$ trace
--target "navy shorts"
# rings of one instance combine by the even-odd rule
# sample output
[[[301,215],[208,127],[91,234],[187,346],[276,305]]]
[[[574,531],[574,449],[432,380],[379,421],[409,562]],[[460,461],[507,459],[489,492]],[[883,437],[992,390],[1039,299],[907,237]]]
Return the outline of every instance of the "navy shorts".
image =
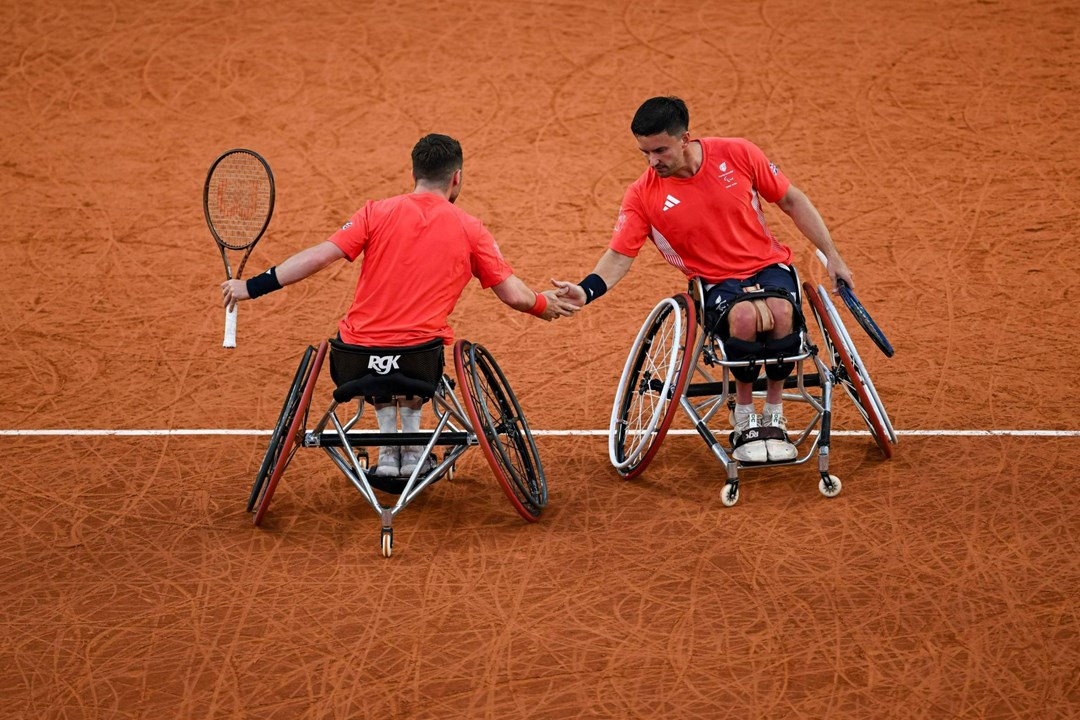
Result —
[[[765,290],[781,291],[787,294],[796,310],[801,310],[798,306],[799,295],[794,274],[788,265],[778,263],[765,267],[757,273],[745,279],[728,279],[711,286],[706,285],[705,306],[707,327],[714,333],[717,329],[716,325],[725,315],[732,301],[743,294],[743,288],[756,285]]]

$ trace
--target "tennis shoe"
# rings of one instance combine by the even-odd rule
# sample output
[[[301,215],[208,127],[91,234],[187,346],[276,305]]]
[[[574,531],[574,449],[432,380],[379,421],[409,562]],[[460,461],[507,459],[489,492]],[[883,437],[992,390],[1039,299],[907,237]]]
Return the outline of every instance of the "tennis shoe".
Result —
[[[400,454],[401,448],[394,446],[383,446],[379,448],[378,457],[378,464],[374,472],[376,476],[383,477],[395,477],[401,475],[401,461]]]
[[[781,431],[783,438],[770,438],[765,440],[768,462],[786,462],[796,459],[798,452],[796,446],[789,441],[787,434],[787,424],[785,416],[779,413],[773,413],[762,416],[762,427]]]
[[[419,462],[425,446],[408,446],[403,448],[402,447],[400,472],[404,476],[410,476],[413,472]],[[434,466],[429,455],[425,461],[421,472],[426,473]]]
[[[768,452],[765,440],[760,437],[760,416],[752,412],[736,423],[734,432],[730,435],[733,446],[733,456],[737,461],[745,463],[763,463],[768,461]]]

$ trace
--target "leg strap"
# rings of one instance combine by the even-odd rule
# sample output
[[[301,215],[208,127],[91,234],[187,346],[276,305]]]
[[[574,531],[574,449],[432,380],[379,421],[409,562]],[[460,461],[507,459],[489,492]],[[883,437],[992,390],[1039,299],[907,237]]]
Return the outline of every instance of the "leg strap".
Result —
[[[769,357],[781,357],[797,355],[801,348],[800,334],[796,332],[780,338],[764,340],[764,356]],[[766,364],[766,374],[769,379],[776,380],[786,379],[794,369],[794,363]]]
[[[728,359],[734,361],[751,361],[750,366],[730,368],[732,375],[739,381],[745,383],[751,383],[756,380],[760,372],[760,366],[757,361],[761,359],[764,348],[763,343],[755,341],[748,341],[735,338],[729,338],[723,342]]]

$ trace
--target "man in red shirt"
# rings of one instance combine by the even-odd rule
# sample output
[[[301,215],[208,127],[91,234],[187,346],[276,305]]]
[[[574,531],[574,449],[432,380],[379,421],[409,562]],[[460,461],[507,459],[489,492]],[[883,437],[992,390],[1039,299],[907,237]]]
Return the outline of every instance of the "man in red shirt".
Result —
[[[308,248],[249,280],[230,280],[221,284],[225,307],[231,308],[239,301],[252,299],[307,278],[338,260],[364,257],[352,304],[339,325],[339,336],[344,343],[375,347],[407,347],[442,337],[446,345],[453,343],[453,333],[447,321],[468,281],[475,276],[484,288],[491,288],[504,304],[547,321],[574,313],[578,307],[551,290],[536,294],[514,275],[490,233],[479,220],[453,205],[461,191],[463,158],[460,143],[446,135],[431,134],[422,138],[412,150],[414,190],[410,193],[368,203],[326,241]],[[399,409],[403,432],[419,432],[421,401],[415,398],[375,404],[380,432],[397,432]],[[377,476],[412,474],[423,447],[393,447],[382,447],[379,453]]]
[[[706,290],[706,307],[712,319],[725,319],[727,324],[712,328],[724,339],[728,360],[749,359],[770,351],[780,357],[799,340],[792,318],[797,289],[790,268],[792,249],[779,242],[766,225],[761,200],[778,205],[812,243],[826,255],[834,292],[838,277],[853,285],[851,275],[817,209],[752,142],[738,138],[690,138],[687,105],[676,97],[655,97],[640,105],[630,127],[650,167],[626,191],[609,246],[590,275],[578,284],[554,280],[563,296],[583,305],[594,300],[623,279],[646,240],[650,238],[667,261],[691,278],[701,278]],[[797,458],[796,448],[788,441],[782,403],[783,382],[793,365],[767,365],[767,392],[762,414],[756,413],[751,389],[759,368],[735,368],[736,393],[734,458],[743,462],[787,461]],[[785,294],[762,299],[771,314],[772,329],[762,324],[754,302],[732,302],[747,290],[757,287]],[[773,439],[746,442],[746,431],[759,427],[779,428]]]

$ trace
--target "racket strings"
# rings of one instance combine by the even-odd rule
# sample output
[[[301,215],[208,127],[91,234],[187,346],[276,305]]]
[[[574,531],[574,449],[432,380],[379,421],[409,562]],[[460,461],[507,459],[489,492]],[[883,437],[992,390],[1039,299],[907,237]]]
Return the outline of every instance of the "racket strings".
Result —
[[[256,156],[243,152],[236,152],[225,156],[216,165],[207,181],[206,198],[207,217],[217,239],[224,247],[234,250],[246,249],[259,238],[269,220],[273,195],[272,182],[266,168]]]

